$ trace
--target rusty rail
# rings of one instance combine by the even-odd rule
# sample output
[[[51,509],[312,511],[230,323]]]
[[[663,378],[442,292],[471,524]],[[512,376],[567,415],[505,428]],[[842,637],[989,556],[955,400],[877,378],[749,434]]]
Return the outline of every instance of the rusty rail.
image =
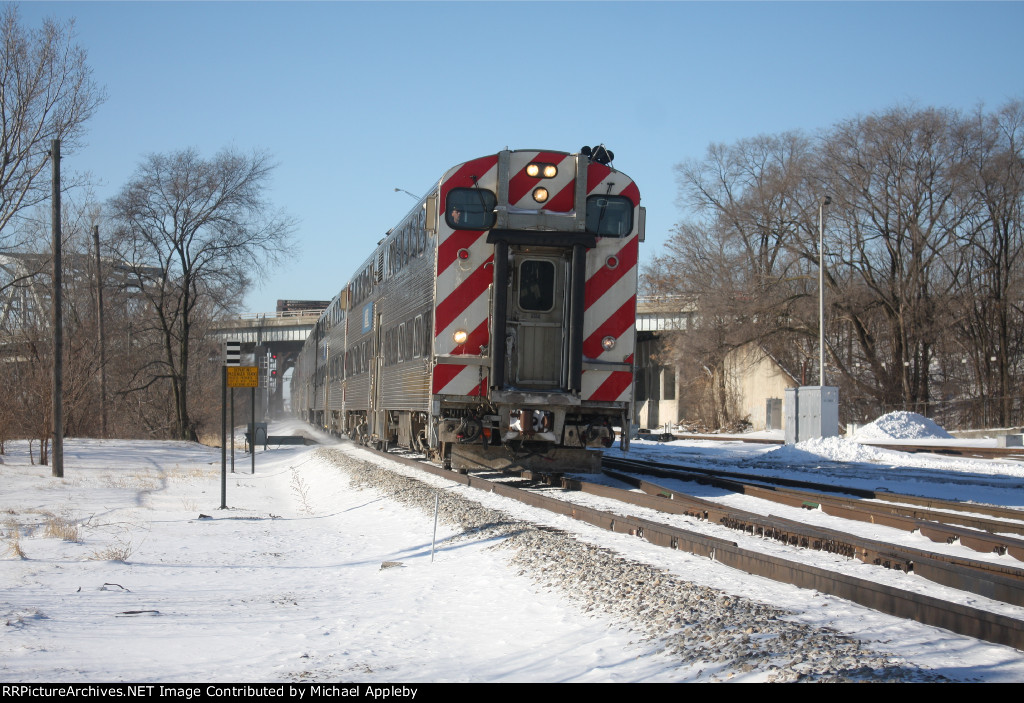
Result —
[[[1024,460],[1024,448],[979,447],[948,445],[900,444],[884,442],[857,441],[860,444],[910,453],[932,453],[941,455],[988,459],[1003,458],[1015,460]],[[669,434],[673,440],[737,442],[780,445],[784,444],[784,440],[767,438],[746,438],[740,435],[724,435],[657,433],[651,432],[650,438],[657,438]],[[639,437],[645,439],[644,432]]]
[[[956,633],[1024,650],[1024,621],[914,593],[780,558],[768,556],[741,548],[735,543],[632,516],[622,516],[560,500],[550,496],[505,485],[467,474],[461,474],[416,460],[388,455],[391,459],[463,485],[509,498],[618,533],[637,536],[653,544],[706,557],[747,573],[837,596],[881,612],[949,630]]]
[[[635,486],[646,493],[641,495],[612,487],[574,480],[568,481],[569,487],[665,512],[686,515],[742,531],[753,536],[778,540],[793,546],[833,553],[867,563],[917,574],[934,582],[1019,606],[1024,606],[1024,570],[1010,566],[944,555],[913,548],[890,544],[827,528],[823,528],[771,515],[766,516],[732,508],[707,500],[676,492],[645,480],[611,471],[605,471],[609,475]]]
[[[976,551],[987,553],[1009,554],[1020,561],[1024,561],[1024,539],[1000,533],[1024,534],[1024,522],[1009,522],[963,514],[956,514],[889,503],[873,502],[867,505],[861,500],[833,495],[825,495],[783,487],[758,485],[752,481],[763,482],[760,477],[744,476],[742,480],[723,477],[744,475],[690,468],[664,469],[665,465],[639,461],[606,458],[604,463],[625,471],[681,480],[691,480],[793,507],[813,507],[833,516],[911,531],[919,531],[934,542],[957,542]],[[945,501],[929,501],[948,510],[1010,514],[1018,521],[1024,519],[1023,512],[973,504],[965,506]],[[864,497],[884,496],[886,500],[903,501],[913,497],[869,491],[857,491]],[[851,492],[855,490],[832,486],[833,490]],[[777,481],[788,486],[801,482]],[[658,486],[661,493],[670,490]]]

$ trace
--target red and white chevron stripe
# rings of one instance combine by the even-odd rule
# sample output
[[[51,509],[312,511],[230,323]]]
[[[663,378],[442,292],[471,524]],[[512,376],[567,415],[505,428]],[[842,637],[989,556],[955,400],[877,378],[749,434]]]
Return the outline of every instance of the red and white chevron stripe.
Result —
[[[434,349],[436,355],[480,355],[482,346],[489,343],[488,316],[488,288],[493,282],[493,245],[486,243],[486,230],[453,230],[448,227],[443,215],[439,218],[435,302]],[[474,364],[443,363],[435,366],[432,381],[432,394],[475,395],[486,394],[487,385],[484,367]],[[439,202],[444,206],[449,190],[476,186],[497,192],[497,154],[464,163],[445,174],[441,182]],[[469,334],[467,341],[460,346],[454,342],[453,333],[460,328]]]
[[[583,359],[632,364],[634,352],[638,253],[638,237],[631,236],[623,239],[607,237],[599,239],[597,248],[588,252],[586,272]],[[582,400],[628,402],[632,396],[632,371],[604,371],[584,369],[581,393]],[[604,165],[592,163],[588,165],[587,179],[588,195],[620,195],[630,198],[634,208],[634,224],[639,219],[639,192],[632,180]],[[605,351],[600,342],[609,335],[617,340],[613,349]]]
[[[488,288],[493,282],[493,245],[486,243],[486,231],[452,230],[440,216],[438,234],[434,354],[449,357],[434,367],[432,390],[433,394],[484,395],[487,390],[486,368],[478,363],[456,364],[451,356],[480,356],[482,347],[489,344],[488,313]],[[638,242],[636,235],[624,238],[601,237],[596,248],[587,252],[583,354],[586,360],[632,364],[634,351]],[[508,202],[510,209],[570,212],[574,207],[576,155],[543,151],[518,151],[510,153]],[[497,192],[497,154],[457,165],[441,179],[439,202],[443,204],[452,188],[482,187]],[[603,371],[584,369],[582,400],[629,402],[632,394],[632,371]],[[639,217],[639,193],[631,178],[606,166],[590,162],[587,167],[588,195],[623,195],[633,202],[635,223]],[[553,164],[559,171],[554,178],[539,179],[525,175],[528,163]],[[545,204],[536,203],[531,193],[540,184],[551,194]],[[457,346],[452,334],[459,329],[468,332],[467,342]],[[618,341],[613,349],[605,352],[600,341],[610,335]]]
[[[537,210],[544,209],[551,212],[571,212],[574,207],[576,156],[557,152],[533,151],[519,151],[511,153],[508,203],[510,207],[521,210]],[[538,179],[527,175],[525,169],[529,163],[550,164],[556,166],[558,170],[557,175],[553,178]],[[536,202],[531,194],[537,186],[542,186],[549,191],[549,199],[543,203]]]

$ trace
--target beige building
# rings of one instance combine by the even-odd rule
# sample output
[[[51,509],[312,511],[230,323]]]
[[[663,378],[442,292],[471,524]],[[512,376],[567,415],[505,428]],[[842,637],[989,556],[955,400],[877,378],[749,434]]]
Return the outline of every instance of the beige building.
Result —
[[[756,344],[748,344],[730,353],[726,358],[726,367],[729,378],[735,405],[734,409],[738,418],[746,416],[754,431],[768,429],[766,412],[768,398],[782,400],[785,396],[785,389],[799,387],[799,382],[776,362],[773,357]],[[784,429],[781,401],[771,429]]]
[[[697,417],[696,406],[699,400],[687,397],[680,387],[676,369],[658,364],[660,345],[665,332],[686,329],[695,313],[676,301],[643,298],[638,302],[637,319],[637,363],[634,393],[634,419],[640,428],[655,430]],[[773,429],[782,429],[782,402],[786,388],[799,387],[799,382],[758,345],[750,344],[733,351],[726,359],[727,386],[734,417],[746,417],[755,431],[766,429],[768,399],[775,399],[779,401]]]

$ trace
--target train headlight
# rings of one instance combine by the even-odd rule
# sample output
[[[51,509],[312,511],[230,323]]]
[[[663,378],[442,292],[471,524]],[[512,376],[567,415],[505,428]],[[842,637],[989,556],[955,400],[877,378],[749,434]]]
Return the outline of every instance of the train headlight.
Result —
[[[548,189],[541,187],[537,187],[533,192],[533,198],[536,202],[541,203],[546,202],[549,196]]]
[[[611,351],[615,347],[617,339],[613,336],[605,336],[601,341],[602,348],[606,351]]]
[[[468,333],[464,330],[458,329],[453,334],[453,339],[457,345],[465,344],[468,338]]]
[[[525,171],[526,175],[536,178],[540,177],[547,178],[554,178],[558,172],[557,166],[553,164],[531,162],[526,166]]]

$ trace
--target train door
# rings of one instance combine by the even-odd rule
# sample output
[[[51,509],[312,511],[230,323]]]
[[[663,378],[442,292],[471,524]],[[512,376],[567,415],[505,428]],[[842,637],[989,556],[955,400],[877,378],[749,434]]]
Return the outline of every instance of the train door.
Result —
[[[375,317],[375,323],[371,342],[369,399],[368,419],[370,424],[369,433],[382,438],[385,434],[384,421],[382,379],[383,370],[382,337],[382,315],[378,313]]]
[[[540,390],[565,390],[567,382],[566,363],[568,348],[565,334],[568,297],[566,290],[569,261],[556,250],[542,250],[532,247],[511,247],[511,268],[507,301],[506,332],[506,377],[511,385],[520,388]]]

